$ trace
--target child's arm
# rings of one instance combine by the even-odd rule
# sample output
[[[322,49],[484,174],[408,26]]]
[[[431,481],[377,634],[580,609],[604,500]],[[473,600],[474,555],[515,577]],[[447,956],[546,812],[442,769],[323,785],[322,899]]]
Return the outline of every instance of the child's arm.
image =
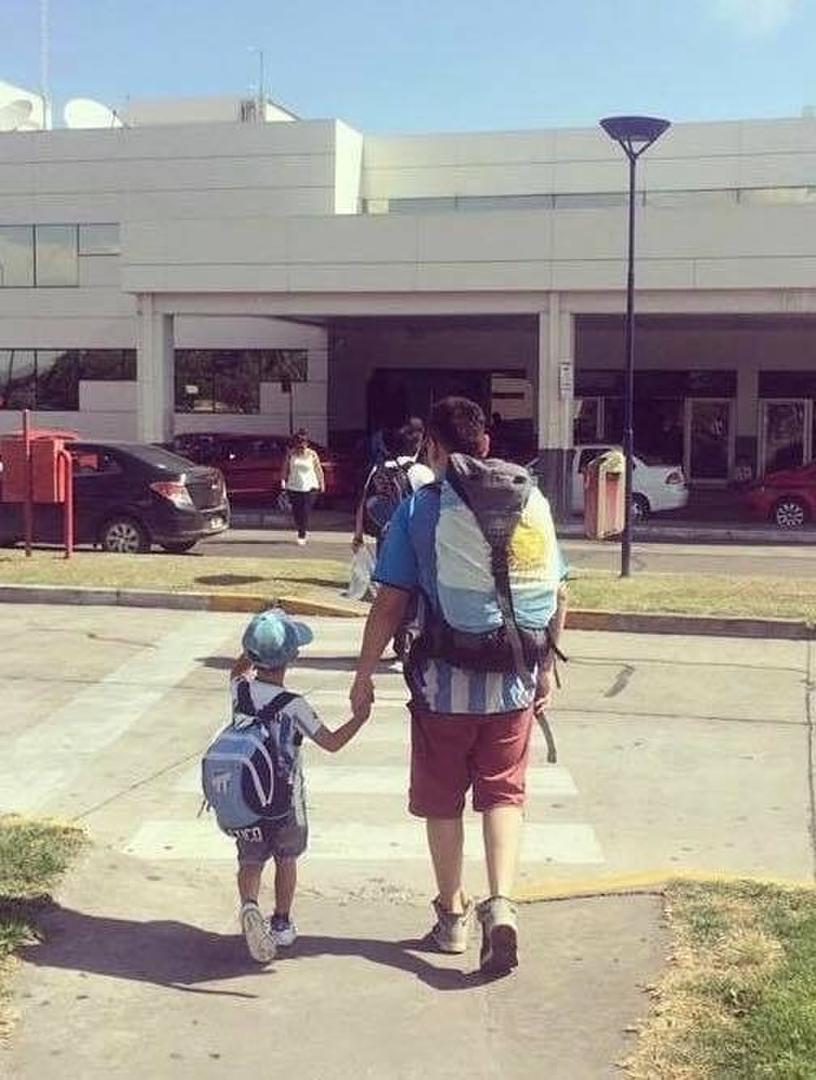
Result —
[[[354,737],[366,721],[365,716],[351,719],[335,730],[330,730],[322,724],[311,737],[318,746],[327,751],[333,753],[339,751]]]

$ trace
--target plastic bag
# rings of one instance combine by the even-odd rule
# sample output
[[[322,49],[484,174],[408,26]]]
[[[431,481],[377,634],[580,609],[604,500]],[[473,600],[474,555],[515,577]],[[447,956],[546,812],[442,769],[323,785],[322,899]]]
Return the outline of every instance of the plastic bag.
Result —
[[[283,490],[278,497],[276,503],[276,507],[279,513],[287,515],[291,513],[291,502],[288,494],[286,490]]]
[[[375,564],[375,559],[373,551],[369,546],[362,544],[353,554],[351,564],[350,581],[345,595],[349,598],[355,600],[364,600],[375,593],[375,587],[372,583],[371,579]]]

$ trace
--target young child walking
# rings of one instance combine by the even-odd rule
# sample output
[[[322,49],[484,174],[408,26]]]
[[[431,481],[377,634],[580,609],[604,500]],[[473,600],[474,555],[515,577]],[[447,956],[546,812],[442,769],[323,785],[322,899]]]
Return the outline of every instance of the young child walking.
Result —
[[[300,745],[304,736],[313,740],[321,749],[331,752],[339,751],[362,727],[365,718],[352,718],[335,730],[328,730],[304,697],[286,692],[284,684],[288,668],[297,657],[300,648],[313,640],[312,630],[305,624],[295,621],[278,609],[270,609],[255,616],[246,628],[242,640],[243,651],[230,672],[234,722],[259,714],[277,700],[279,707],[268,723],[286,726],[293,735],[294,753],[291,808],[281,821],[266,822],[253,838],[237,838],[240,922],[250,956],[259,963],[268,963],[274,958],[277,948],[292,945],[298,935],[291,913],[297,881],[297,859],[307,850],[308,834]],[[272,859],[275,865],[274,892],[275,898],[274,913],[267,919],[261,912],[258,901],[264,867]]]

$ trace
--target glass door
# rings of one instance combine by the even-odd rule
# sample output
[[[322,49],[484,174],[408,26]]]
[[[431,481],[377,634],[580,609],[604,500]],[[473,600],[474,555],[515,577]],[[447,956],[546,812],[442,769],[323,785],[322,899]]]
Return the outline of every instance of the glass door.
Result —
[[[760,401],[759,426],[759,475],[797,466],[811,460],[813,447],[813,402],[806,399],[768,399]]]
[[[717,399],[687,398],[686,402],[685,472],[691,483],[718,485],[727,483],[733,471],[735,450],[734,403],[732,399]]]

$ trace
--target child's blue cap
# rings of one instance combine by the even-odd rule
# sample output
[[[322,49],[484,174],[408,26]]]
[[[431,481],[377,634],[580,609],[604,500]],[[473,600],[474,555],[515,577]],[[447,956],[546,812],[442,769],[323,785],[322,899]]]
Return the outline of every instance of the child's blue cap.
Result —
[[[307,625],[293,620],[280,609],[268,609],[255,616],[244,631],[242,643],[245,654],[258,666],[270,669],[282,668],[295,659],[298,655],[300,647],[307,645],[313,640],[313,633]]]

